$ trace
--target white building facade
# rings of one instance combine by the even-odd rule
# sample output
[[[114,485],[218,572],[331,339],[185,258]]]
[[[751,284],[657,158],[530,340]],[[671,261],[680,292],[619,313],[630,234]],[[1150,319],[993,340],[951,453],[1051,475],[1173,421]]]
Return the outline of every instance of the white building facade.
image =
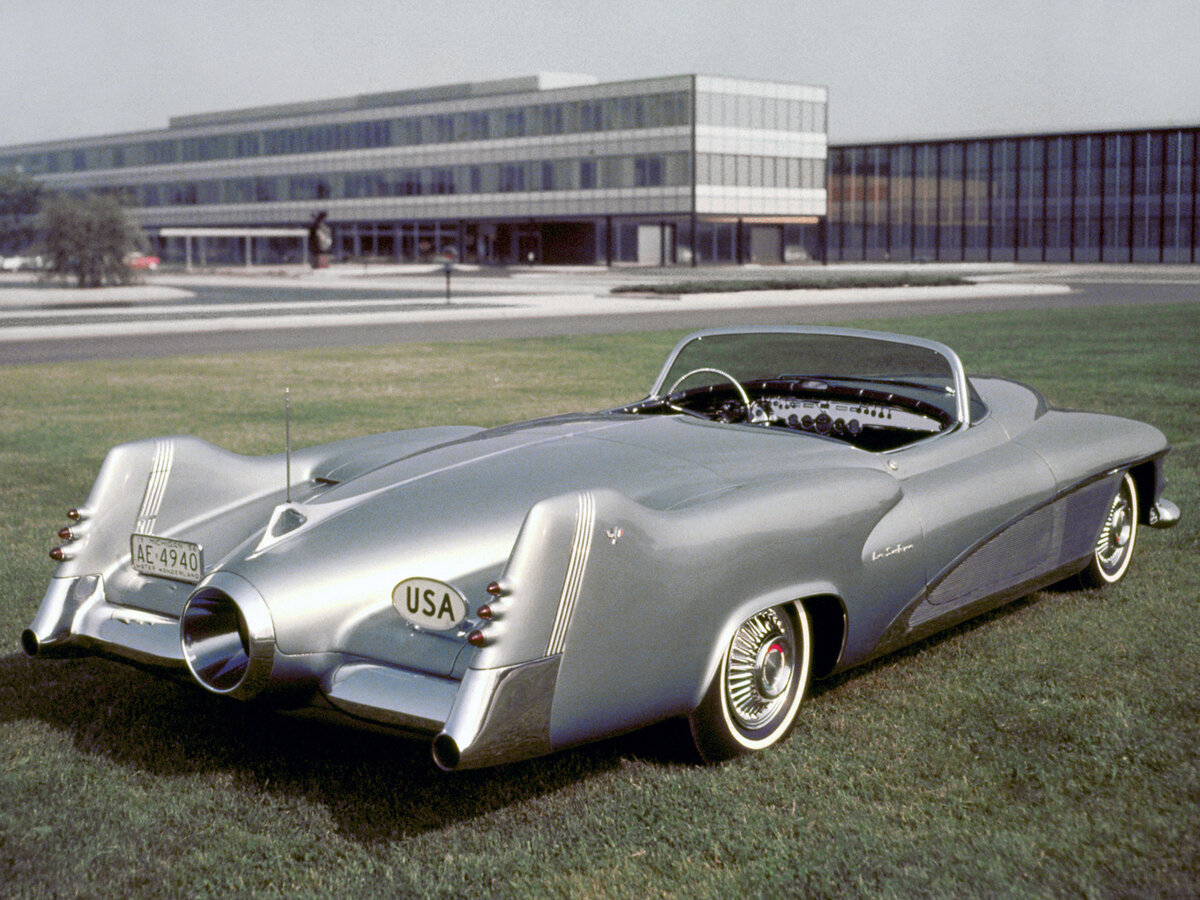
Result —
[[[321,212],[332,233],[333,259],[413,261],[443,257],[482,263],[651,264],[794,262],[821,258],[826,209],[827,91],[821,87],[697,75],[603,83],[584,75],[543,75],[178,117],[162,130],[0,148],[0,170],[26,173],[53,191],[114,193],[121,198],[162,257],[183,260],[183,238],[162,236],[163,228],[277,229],[307,226]],[[296,252],[296,241],[249,240],[231,234],[207,238],[200,256],[209,263],[277,262]]]

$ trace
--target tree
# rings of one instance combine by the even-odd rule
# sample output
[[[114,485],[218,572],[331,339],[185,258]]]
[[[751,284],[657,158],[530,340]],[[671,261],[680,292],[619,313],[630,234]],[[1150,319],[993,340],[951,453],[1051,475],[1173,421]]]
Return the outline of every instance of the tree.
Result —
[[[81,197],[57,193],[44,206],[41,218],[44,245],[50,272],[75,277],[79,287],[99,287],[106,283],[122,284],[130,281],[133,275],[124,260],[129,253],[139,250],[142,244],[142,233],[132,222],[119,202],[110,196],[90,194]]]
[[[23,175],[3,172],[0,176],[0,253],[20,253],[25,251],[34,240],[35,233],[34,222],[40,203],[41,184]]]

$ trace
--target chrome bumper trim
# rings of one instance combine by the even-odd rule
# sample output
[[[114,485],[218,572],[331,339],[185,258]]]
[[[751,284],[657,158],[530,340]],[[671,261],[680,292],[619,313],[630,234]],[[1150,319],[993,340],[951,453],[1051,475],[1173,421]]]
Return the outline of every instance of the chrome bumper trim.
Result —
[[[443,730],[433,741],[433,759],[442,769],[475,768],[530,758],[551,752],[550,717],[561,657],[554,656],[527,663],[498,669],[470,669],[464,678],[456,701]]]
[[[1149,512],[1148,523],[1151,527],[1162,529],[1173,527],[1179,521],[1181,513],[1177,505],[1167,500],[1160,498]]]
[[[103,579],[96,575],[52,579],[35,620],[21,637],[26,654],[40,656],[84,654],[91,652],[105,652],[140,663],[178,669],[183,666],[178,620],[172,617],[111,603],[106,600]]]
[[[348,663],[335,669],[321,682],[320,690],[333,707],[346,714],[389,725],[429,734],[436,734],[447,720],[461,683],[456,680],[367,663]]]

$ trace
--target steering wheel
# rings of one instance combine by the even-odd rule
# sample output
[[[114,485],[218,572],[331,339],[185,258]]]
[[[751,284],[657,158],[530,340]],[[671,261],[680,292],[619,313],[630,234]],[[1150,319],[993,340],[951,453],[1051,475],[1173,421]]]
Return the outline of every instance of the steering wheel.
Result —
[[[673,393],[680,384],[694,375],[705,373],[716,374],[723,377],[734,387],[743,405],[743,416],[748,422],[751,415],[751,402],[748,394],[742,385],[729,373],[720,369],[709,367],[702,367],[691,370],[678,378],[669,386],[666,392],[667,396]],[[667,401],[666,405],[671,409],[684,414],[699,415],[694,411]],[[708,417],[700,416],[707,419]]]

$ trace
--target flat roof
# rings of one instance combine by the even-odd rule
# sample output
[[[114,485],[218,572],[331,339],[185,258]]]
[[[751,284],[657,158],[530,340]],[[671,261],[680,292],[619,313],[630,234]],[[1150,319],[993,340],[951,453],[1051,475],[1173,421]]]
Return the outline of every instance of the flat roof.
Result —
[[[595,76],[571,73],[543,73],[528,76],[475,82],[469,82],[349,96],[345,97],[176,116],[169,119],[169,128],[180,128],[287,117],[320,113],[339,112],[510,94],[596,85],[600,82]]]

